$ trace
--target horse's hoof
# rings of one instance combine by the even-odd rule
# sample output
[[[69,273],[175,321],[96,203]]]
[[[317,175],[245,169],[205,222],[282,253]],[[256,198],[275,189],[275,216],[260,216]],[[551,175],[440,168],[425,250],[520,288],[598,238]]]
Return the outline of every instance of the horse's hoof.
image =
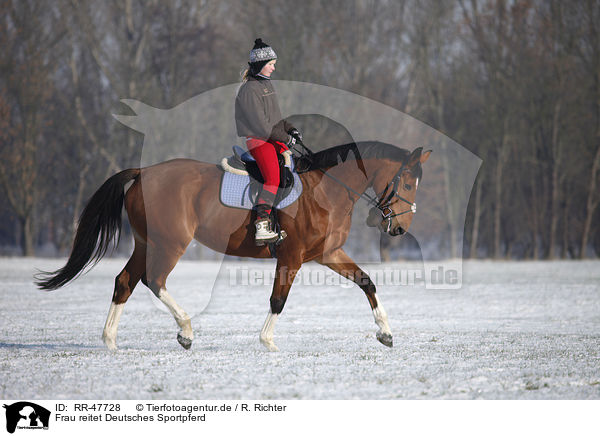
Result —
[[[110,351],[116,351],[117,349],[116,342],[108,337],[103,335],[103,337],[102,338],[105,345]]]
[[[192,343],[192,339],[186,338],[181,335],[181,333],[178,333],[177,338],[178,341],[183,348],[187,350],[191,348]]]
[[[269,351],[274,352],[278,352],[279,350],[279,348],[275,345],[273,341],[263,340],[261,338],[261,342]]]
[[[388,333],[377,332],[376,336],[379,342],[388,347],[393,347],[393,342],[392,335]]]

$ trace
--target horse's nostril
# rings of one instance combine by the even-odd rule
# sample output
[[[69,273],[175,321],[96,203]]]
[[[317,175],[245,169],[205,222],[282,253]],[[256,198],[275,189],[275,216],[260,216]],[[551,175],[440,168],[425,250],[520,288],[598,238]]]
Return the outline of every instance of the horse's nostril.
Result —
[[[396,236],[405,234],[407,232],[400,226],[394,229],[389,232],[391,236]]]

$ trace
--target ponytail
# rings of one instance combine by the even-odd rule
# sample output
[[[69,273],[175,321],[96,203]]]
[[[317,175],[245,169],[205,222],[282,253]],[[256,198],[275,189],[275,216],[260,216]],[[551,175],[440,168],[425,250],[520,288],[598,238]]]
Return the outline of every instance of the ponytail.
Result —
[[[247,68],[241,72],[242,82],[246,82],[248,79],[249,74],[250,76],[250,70],[251,69]]]

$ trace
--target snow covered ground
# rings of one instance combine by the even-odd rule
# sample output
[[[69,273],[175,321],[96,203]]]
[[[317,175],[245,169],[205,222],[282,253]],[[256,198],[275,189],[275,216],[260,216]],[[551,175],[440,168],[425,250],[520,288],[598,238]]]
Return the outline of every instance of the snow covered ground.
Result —
[[[7,399],[482,399],[600,399],[600,261],[528,262],[471,261],[464,264],[463,286],[461,290],[431,291],[419,286],[378,285],[378,294],[388,313],[394,337],[394,348],[388,349],[375,340],[376,326],[364,294],[355,286],[300,283],[294,286],[274,333],[280,353],[270,353],[260,345],[257,337],[267,313],[271,285],[238,277],[235,271],[272,270],[273,262],[180,263],[167,282],[170,292],[193,317],[195,340],[189,352],[182,349],[176,340],[177,327],[172,317],[156,306],[147,288],[140,284],[126,305],[117,336],[118,352],[108,352],[100,338],[111,300],[114,278],[126,263],[124,259],[104,259],[90,272],[59,291],[47,293],[36,289],[31,280],[36,268],[48,270],[60,267],[65,260],[2,258],[0,262],[0,397]],[[214,292],[203,289],[202,275],[222,268]],[[302,268],[308,272],[322,270],[318,265],[308,264]]]

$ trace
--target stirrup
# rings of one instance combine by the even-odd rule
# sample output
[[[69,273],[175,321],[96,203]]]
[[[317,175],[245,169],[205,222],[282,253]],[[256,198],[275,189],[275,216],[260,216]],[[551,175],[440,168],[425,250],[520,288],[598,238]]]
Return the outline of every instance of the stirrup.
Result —
[[[281,230],[278,235],[278,239],[273,243],[276,245],[277,245],[287,237],[287,234],[285,230]]]
[[[285,230],[281,230],[277,235],[277,239],[273,241],[269,241],[255,240],[255,245],[258,246],[263,246],[267,244],[271,244],[278,245],[288,236],[286,231]]]

